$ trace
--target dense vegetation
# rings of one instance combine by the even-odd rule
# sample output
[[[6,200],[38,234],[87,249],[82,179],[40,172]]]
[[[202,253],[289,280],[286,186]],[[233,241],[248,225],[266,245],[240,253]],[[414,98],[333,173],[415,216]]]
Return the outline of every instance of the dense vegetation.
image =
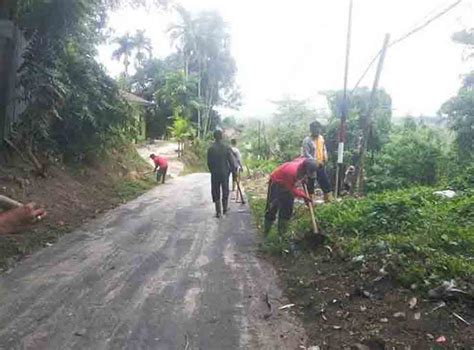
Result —
[[[125,100],[120,90],[132,92],[155,104],[147,110],[148,137],[174,136],[180,141],[196,137],[204,139],[220,120],[219,116],[214,107],[218,105],[236,105],[239,95],[234,83],[235,63],[230,53],[228,28],[220,16],[214,12],[191,14],[179,6],[166,9],[178,12],[180,20],[169,29],[170,38],[175,42],[176,52],[163,59],[153,58],[150,41],[142,31],[120,37],[109,37],[107,29],[108,12],[120,6],[154,6],[165,8],[167,1],[145,0],[111,0],[75,1],[69,0],[37,1],[22,0],[6,2],[6,10],[8,15],[24,34],[28,42],[21,66],[18,71],[21,99],[28,107],[13,127],[7,144],[16,151],[25,149],[26,156],[41,172],[53,159],[80,160],[94,158],[103,151],[131,142],[140,130],[132,108]],[[123,61],[125,71],[117,81],[108,76],[103,68],[96,60],[98,45],[107,41],[117,46],[112,58]],[[45,14],[52,19],[45,22]]]

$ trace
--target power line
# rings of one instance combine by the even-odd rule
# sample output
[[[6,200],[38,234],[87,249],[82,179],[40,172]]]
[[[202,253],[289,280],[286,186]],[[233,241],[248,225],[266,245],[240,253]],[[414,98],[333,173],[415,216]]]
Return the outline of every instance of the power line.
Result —
[[[434,16],[430,18],[420,25],[411,30],[404,35],[393,41],[388,45],[389,48],[399,43],[420,31],[436,20],[438,19],[456,7],[464,0],[458,0]],[[359,85],[371,68],[381,54],[381,49],[371,61],[357,82],[355,86],[352,91],[353,92]]]

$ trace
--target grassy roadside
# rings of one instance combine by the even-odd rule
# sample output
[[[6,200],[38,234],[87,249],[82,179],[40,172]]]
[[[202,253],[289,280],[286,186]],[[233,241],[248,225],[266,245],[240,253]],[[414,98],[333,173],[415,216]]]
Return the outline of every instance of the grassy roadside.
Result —
[[[435,196],[431,188],[417,188],[408,190],[389,192],[359,200],[350,199],[316,208],[315,212],[324,231],[329,237],[326,246],[309,247],[304,236],[311,226],[307,208],[298,205],[287,237],[279,237],[274,231],[266,238],[263,248],[278,270],[290,302],[296,304],[294,311],[302,318],[312,343],[323,348],[340,348],[363,344],[370,349],[403,348],[429,349],[437,347],[436,339],[443,336],[447,339],[442,348],[469,348],[474,345],[474,330],[456,317],[453,312],[472,324],[474,317],[472,296],[474,291],[474,198],[471,191],[460,192],[456,198],[449,200]],[[250,202],[257,224],[262,223],[265,204],[263,186],[253,180],[245,186],[251,190]],[[467,294],[430,298],[427,292],[451,280]],[[440,300],[444,300],[445,305],[434,311]],[[417,300],[415,307],[410,307],[411,300]]]
[[[19,259],[55,242],[63,235],[70,232],[85,222],[96,217],[102,213],[137,197],[155,186],[156,182],[152,174],[146,174],[151,170],[148,164],[141,159],[132,146],[121,149],[112,150],[110,154],[91,164],[85,165],[58,165],[48,168],[48,178],[39,178],[29,175],[19,166],[3,169],[0,178],[0,186],[1,192],[22,202],[36,202],[47,210],[48,216],[43,222],[20,234],[0,237],[0,269],[4,270],[9,268]]]

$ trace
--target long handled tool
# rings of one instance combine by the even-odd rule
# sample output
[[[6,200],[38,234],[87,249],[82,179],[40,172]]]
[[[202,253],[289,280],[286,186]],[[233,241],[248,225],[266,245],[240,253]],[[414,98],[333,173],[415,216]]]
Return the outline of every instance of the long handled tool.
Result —
[[[0,196],[0,207],[2,207],[6,209],[11,209],[21,207],[23,206],[23,204],[8,197],[1,195]]]
[[[313,227],[313,233],[315,234],[319,234],[319,231],[317,223],[314,214],[313,205],[314,204],[310,201],[309,200],[308,207],[310,211],[311,218]],[[304,190],[306,195],[309,197],[309,193],[306,184],[303,184]]]
[[[237,183],[237,187],[238,193],[237,191],[237,196],[236,196],[238,200],[238,196],[240,195],[242,205],[246,203],[244,198],[242,192],[240,185],[240,180],[238,177],[236,183]]]

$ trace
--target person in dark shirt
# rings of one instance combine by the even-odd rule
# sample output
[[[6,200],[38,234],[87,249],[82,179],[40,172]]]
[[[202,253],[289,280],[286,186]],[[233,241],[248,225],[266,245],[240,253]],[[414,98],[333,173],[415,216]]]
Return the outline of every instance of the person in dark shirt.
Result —
[[[216,130],[214,133],[215,142],[209,147],[207,154],[207,161],[208,167],[211,173],[211,185],[212,199],[215,204],[216,217],[221,217],[221,208],[224,215],[228,210],[229,184],[229,177],[231,170],[233,160],[232,160],[230,147],[226,145],[222,142],[223,138],[222,130]]]

